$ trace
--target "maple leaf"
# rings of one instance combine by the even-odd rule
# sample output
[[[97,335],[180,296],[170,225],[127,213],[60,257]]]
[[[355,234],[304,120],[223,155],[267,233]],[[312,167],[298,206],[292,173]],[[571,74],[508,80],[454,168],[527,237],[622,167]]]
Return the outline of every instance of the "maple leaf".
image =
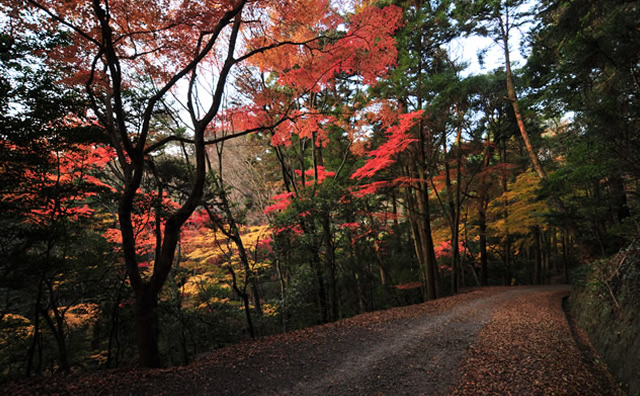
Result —
[[[294,192],[285,192],[272,197],[271,199],[277,202],[269,206],[264,209],[264,213],[268,215],[273,213],[277,211],[284,210],[289,206],[291,202],[291,198],[294,196]]]
[[[87,205],[87,199],[95,195],[99,191],[113,188],[95,177],[93,173],[102,169],[115,155],[112,149],[89,144],[74,144],[68,145],[63,148],[53,147],[51,143],[42,141],[45,150],[44,157],[50,165],[48,169],[34,168],[21,168],[17,171],[21,180],[21,185],[18,190],[2,193],[2,199],[6,202],[13,202],[22,207],[28,208],[24,219],[25,223],[37,224],[45,226],[55,220],[64,217],[72,221],[89,216],[95,212]],[[3,140],[0,145],[23,153],[19,155],[29,155],[29,149],[16,147]],[[80,121],[74,118],[65,118],[61,122],[67,125],[74,126]],[[14,166],[7,162],[2,162],[0,167],[6,171],[12,170]]]
[[[369,152],[370,159],[364,165],[351,175],[351,179],[361,179],[372,176],[381,170],[386,168],[396,161],[392,158],[406,149],[409,145],[417,140],[411,137],[408,130],[419,121],[423,113],[423,109],[415,112],[399,115],[397,124],[387,128],[386,133],[387,137],[387,141],[377,148]]]
[[[377,181],[359,186],[357,190],[353,191],[353,195],[357,197],[361,197],[375,193],[379,190],[387,187],[395,185],[393,182],[385,181]]]

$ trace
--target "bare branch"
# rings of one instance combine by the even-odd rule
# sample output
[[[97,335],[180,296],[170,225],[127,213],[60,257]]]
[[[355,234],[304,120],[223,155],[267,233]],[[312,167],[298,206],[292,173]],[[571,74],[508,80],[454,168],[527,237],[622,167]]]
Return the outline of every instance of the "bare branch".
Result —
[[[283,122],[288,120],[292,121],[299,117],[296,117],[287,116],[282,118],[277,122],[269,126],[262,126],[245,130],[228,135],[226,135],[210,140],[204,142],[205,146],[217,144],[235,138],[262,131],[269,130],[275,128]],[[157,150],[167,144],[174,141],[190,144],[195,144],[195,140],[172,135],[161,140],[151,145],[144,150],[144,154],[147,155]]]
[[[318,36],[311,39],[302,42],[290,41],[285,41],[274,43],[270,45],[253,50],[236,59],[235,58],[235,63],[239,63],[247,59],[260,53],[263,53],[272,49],[278,48],[286,45],[305,46],[311,50],[312,48],[308,45],[314,41],[318,41],[322,39],[332,39],[331,37],[325,36]]]
[[[87,40],[99,47],[102,48],[102,44],[87,33],[82,30],[76,26],[66,21],[57,15],[41,4],[36,1],[32,0],[27,0],[28,3],[43,11],[52,18],[63,25],[68,27],[74,31]]]
[[[213,31],[212,36],[203,49],[191,62],[169,80],[162,89],[161,89],[150,99],[144,112],[142,128],[138,144],[137,149],[142,150],[148,135],[153,110],[156,104],[177,82],[194,69],[206,56],[212,49],[217,39],[221,32],[231,21],[234,17],[240,13],[247,1],[245,0],[239,1],[236,6],[225,14],[220,20]]]

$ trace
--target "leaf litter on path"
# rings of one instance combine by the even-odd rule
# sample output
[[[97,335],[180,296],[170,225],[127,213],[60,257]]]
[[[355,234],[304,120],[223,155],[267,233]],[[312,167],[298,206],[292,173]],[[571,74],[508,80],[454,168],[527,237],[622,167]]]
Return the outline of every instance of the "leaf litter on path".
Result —
[[[542,287],[492,287],[469,290],[455,296],[415,305],[367,313],[333,323],[249,341],[215,351],[189,366],[158,370],[122,369],[77,376],[64,376],[13,383],[0,390],[5,394],[170,395],[345,395],[350,394],[370,395],[519,394],[619,394],[619,389],[608,373],[586,361],[575,342],[562,310],[561,300],[569,291],[568,287],[546,286]]]

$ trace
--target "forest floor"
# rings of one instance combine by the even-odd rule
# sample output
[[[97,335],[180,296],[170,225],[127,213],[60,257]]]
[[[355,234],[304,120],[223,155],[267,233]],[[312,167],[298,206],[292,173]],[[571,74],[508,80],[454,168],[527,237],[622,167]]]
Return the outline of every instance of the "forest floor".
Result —
[[[364,314],[334,323],[247,342],[219,350],[186,367],[152,370],[115,370],[80,376],[58,377],[10,384],[0,394],[87,394],[214,395],[218,394],[251,395],[287,394],[294,395],[416,395],[539,394],[612,395],[623,394],[613,378],[599,361],[586,336],[565,314],[562,301],[570,291],[569,286],[484,287],[427,303]]]

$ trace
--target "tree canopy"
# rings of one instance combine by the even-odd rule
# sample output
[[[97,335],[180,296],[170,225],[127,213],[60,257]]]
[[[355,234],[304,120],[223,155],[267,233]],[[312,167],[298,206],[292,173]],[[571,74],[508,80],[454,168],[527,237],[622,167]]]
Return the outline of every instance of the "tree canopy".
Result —
[[[585,261],[614,253],[638,235],[638,113],[640,34],[635,1],[353,1],[307,0],[123,1],[1,0],[0,5],[0,225],[0,358],[2,379],[121,366],[157,367],[189,363],[200,353],[241,340],[341,319],[358,313],[443,297],[469,286],[544,283],[568,276]],[[489,36],[501,50],[501,68],[475,70],[453,55],[452,45],[471,36]],[[528,57],[520,68],[510,62],[519,46]]]

